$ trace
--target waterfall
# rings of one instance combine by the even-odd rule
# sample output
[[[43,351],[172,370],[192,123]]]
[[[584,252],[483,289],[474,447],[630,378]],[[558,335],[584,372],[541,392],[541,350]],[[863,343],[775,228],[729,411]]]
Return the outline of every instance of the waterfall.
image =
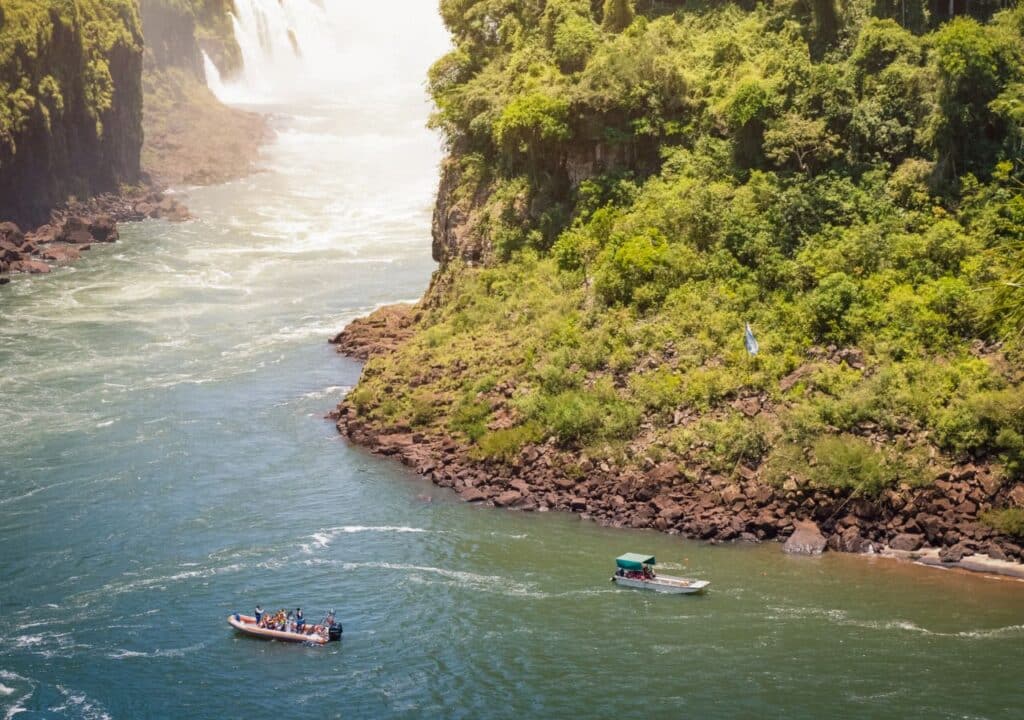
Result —
[[[448,38],[437,35],[436,4],[419,0],[388,0],[369,4],[362,0],[234,0],[233,27],[244,65],[238,76],[225,82],[212,62],[206,60],[208,86],[223,102],[247,104],[302,100],[328,101],[376,92],[384,86],[394,89],[396,78],[407,87],[410,81],[422,87],[423,47],[409,48],[408,37],[417,37],[417,30],[431,28],[421,32],[423,43],[443,53]]]

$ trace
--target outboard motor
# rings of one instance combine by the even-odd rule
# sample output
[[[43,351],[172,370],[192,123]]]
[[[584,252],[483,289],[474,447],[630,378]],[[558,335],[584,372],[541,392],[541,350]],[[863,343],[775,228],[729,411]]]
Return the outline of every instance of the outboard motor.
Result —
[[[340,641],[343,631],[343,627],[340,622],[335,622],[329,626],[328,641]]]

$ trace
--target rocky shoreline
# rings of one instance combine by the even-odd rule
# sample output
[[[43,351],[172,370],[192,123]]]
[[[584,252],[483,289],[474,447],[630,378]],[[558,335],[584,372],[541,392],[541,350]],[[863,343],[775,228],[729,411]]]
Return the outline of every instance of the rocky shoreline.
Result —
[[[509,463],[477,459],[469,446],[444,432],[414,432],[410,427],[378,427],[361,416],[353,405],[344,400],[330,416],[343,436],[375,453],[396,458],[436,485],[453,489],[466,501],[525,511],[564,511],[612,527],[648,528],[714,543],[794,540],[788,549],[812,554],[826,550],[856,553],[885,553],[949,567],[1020,576],[1024,572],[1000,570],[1024,568],[1024,547],[979,521],[981,513],[994,506],[1024,506],[1024,483],[1005,485],[989,466],[967,464],[943,474],[931,485],[916,488],[904,483],[869,500],[841,490],[822,490],[788,480],[779,488],[762,481],[758,469],[741,465],[733,477],[704,472],[687,472],[676,462],[647,463],[645,467],[620,469],[551,443],[528,445]],[[394,329],[412,325],[415,308],[391,305],[353,323],[332,340],[343,354],[360,359],[391,351],[401,341]],[[811,536],[807,541],[793,536],[799,527]],[[493,393],[510,393],[512,389],[498,386]]]
[[[121,194],[104,194],[83,202],[73,201],[53,211],[49,222],[24,232],[13,222],[0,222],[0,285],[9,282],[9,275],[21,273],[40,274],[49,273],[54,266],[67,265],[77,260],[96,243],[114,243],[120,238],[117,223],[139,221],[149,218],[159,218],[177,222],[187,220],[190,216],[186,207],[174,197],[155,190],[140,190]]]

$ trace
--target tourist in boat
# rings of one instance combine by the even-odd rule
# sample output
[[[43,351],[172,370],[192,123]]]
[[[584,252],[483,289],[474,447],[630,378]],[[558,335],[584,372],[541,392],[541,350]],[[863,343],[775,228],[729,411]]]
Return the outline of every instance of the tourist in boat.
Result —
[[[303,614],[301,608],[297,608],[295,616],[295,623],[297,632],[304,633],[304,628],[305,624]]]
[[[254,614],[257,625],[261,625],[261,621],[263,616],[263,609],[258,603],[255,608]]]
[[[335,610],[331,609],[325,618],[324,623],[325,627],[329,628],[334,625],[336,621]]]

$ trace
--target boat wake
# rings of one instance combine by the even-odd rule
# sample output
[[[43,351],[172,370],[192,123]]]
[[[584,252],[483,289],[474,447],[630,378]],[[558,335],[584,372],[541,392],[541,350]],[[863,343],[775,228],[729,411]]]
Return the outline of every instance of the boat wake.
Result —
[[[429,531],[421,528],[402,526],[373,526],[349,525],[323,529],[309,536],[310,542],[301,544],[300,548],[304,554],[311,554],[315,551],[330,547],[333,540],[344,534],[369,533],[424,533]]]
[[[883,620],[867,620],[851,618],[846,611],[838,609],[814,608],[798,608],[772,607],[768,620],[787,620],[803,618],[821,618],[841,626],[888,632],[893,631],[900,631],[935,637],[969,639],[987,639],[1018,636],[1024,634],[1024,624],[1009,625],[995,628],[955,631],[941,631],[928,629],[910,621],[901,619]]]

